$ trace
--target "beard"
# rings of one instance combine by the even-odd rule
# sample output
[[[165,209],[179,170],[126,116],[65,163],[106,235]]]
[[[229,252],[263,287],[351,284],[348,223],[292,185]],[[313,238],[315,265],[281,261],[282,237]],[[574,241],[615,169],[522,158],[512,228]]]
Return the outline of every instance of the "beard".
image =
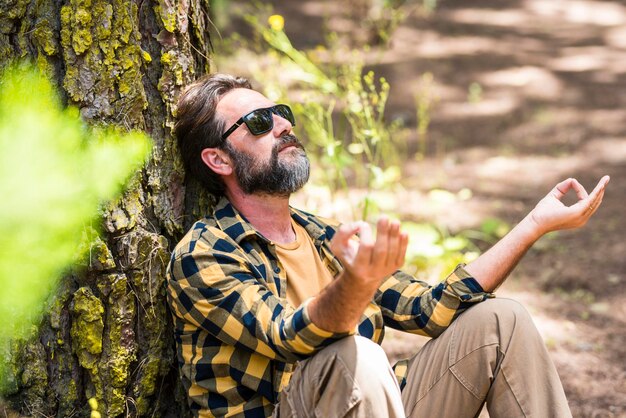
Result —
[[[232,160],[237,180],[244,193],[249,194],[263,194],[277,196],[288,196],[303,187],[308,180],[310,172],[310,163],[303,146],[296,136],[287,134],[280,137],[279,141],[273,146],[269,161],[265,162],[261,161],[256,157],[243,151],[235,150],[228,141],[224,146],[224,150]],[[286,151],[292,154],[290,159],[280,158],[279,153],[282,148],[293,144],[295,148]]]

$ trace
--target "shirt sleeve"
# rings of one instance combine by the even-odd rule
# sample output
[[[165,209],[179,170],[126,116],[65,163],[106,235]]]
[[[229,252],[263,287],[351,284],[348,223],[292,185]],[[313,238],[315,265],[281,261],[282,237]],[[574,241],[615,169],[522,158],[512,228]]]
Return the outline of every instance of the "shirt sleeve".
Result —
[[[464,269],[464,265],[459,265],[445,280],[434,286],[419,280],[404,272],[399,271],[385,280],[378,290],[375,296],[376,303],[381,307],[385,324],[393,328],[435,338],[445,330],[461,312],[473,305],[486,299],[494,297],[492,293],[485,292],[477,281]]]
[[[207,250],[174,255],[168,269],[168,300],[174,314],[192,327],[201,328],[225,344],[246,349],[272,359],[290,363],[303,359],[348,334],[325,331],[312,323],[307,312],[308,300],[295,309],[271,292],[259,270],[244,257],[234,252],[223,252]]]

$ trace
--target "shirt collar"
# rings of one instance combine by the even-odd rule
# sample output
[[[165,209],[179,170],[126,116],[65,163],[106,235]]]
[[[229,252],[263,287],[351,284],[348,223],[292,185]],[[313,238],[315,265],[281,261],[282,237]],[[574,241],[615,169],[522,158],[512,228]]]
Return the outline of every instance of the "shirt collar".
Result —
[[[230,236],[234,241],[238,243],[250,236],[257,236],[260,238],[265,240],[265,238],[254,229],[250,223],[246,220],[244,216],[239,213],[226,197],[222,196],[214,208],[213,215],[220,229]]]
[[[304,227],[307,232],[316,242],[316,244],[320,243],[326,239],[331,239],[335,230],[330,230],[328,226],[322,222],[318,217],[303,211],[291,208],[291,216],[297,223]]]
[[[230,202],[225,196],[222,196],[214,208],[213,215],[220,229],[232,238],[235,242],[239,243],[249,237],[255,236],[264,241],[269,242],[266,238],[262,236]],[[299,224],[303,226],[308,233],[317,243],[326,239],[332,238],[332,231],[329,236],[329,228],[313,215],[293,208],[290,208],[292,218]]]

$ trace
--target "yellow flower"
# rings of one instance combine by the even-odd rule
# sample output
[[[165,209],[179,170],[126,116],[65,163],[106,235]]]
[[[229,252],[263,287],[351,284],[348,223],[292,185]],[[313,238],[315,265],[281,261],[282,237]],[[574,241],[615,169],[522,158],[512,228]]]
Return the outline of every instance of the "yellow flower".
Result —
[[[272,30],[279,31],[283,29],[284,27],[284,20],[283,16],[275,14],[276,15],[272,15],[268,18],[268,22]]]
[[[94,397],[93,397],[88,400],[88,403],[91,409],[94,411],[98,409],[98,403],[96,398]]]

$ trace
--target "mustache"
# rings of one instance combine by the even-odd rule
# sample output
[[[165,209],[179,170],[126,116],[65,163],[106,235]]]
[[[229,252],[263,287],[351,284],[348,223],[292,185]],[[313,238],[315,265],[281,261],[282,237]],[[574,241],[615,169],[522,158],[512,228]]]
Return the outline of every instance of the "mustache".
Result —
[[[300,141],[295,135],[291,134],[285,134],[280,137],[280,141],[276,144],[275,148],[278,150],[282,149],[288,146],[294,146],[303,150],[304,150],[304,147]]]

